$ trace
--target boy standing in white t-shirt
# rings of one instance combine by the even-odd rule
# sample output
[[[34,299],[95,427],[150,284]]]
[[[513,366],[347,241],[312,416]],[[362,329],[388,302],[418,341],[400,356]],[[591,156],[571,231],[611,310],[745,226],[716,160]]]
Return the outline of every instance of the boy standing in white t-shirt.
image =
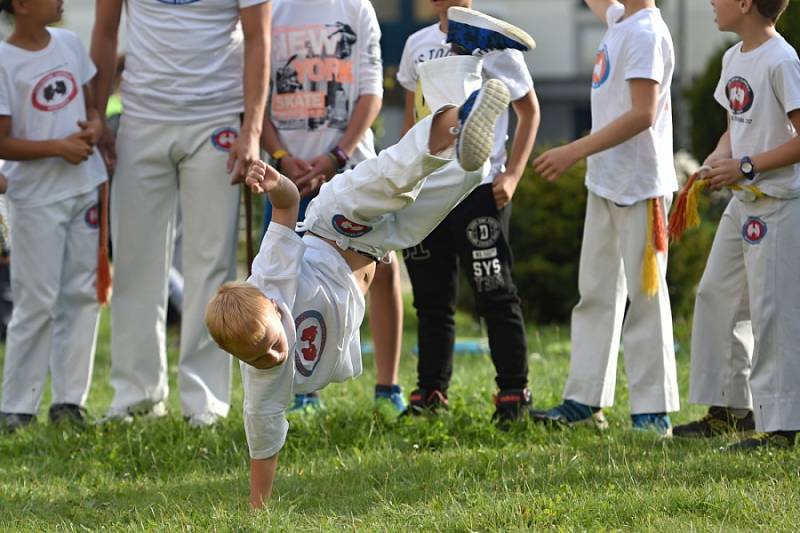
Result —
[[[788,0],[754,0],[747,2],[712,0],[719,30],[736,32],[743,39],[724,54],[722,76],[713,96],[728,111],[729,127],[705,163],[713,168],[704,175],[713,191],[726,186],[747,185],[750,191],[736,190],[721,219],[696,298],[692,336],[690,401],[712,406],[703,419],[675,428],[675,436],[710,437],[726,432],[756,430],[760,433],[731,445],[730,449],[751,449],[763,446],[792,447],[800,424],[800,328],[798,322],[800,303],[800,169],[800,66],[797,52],[775,31],[775,23],[788,5]]]
[[[528,384],[527,343],[521,305],[512,277],[513,257],[509,240],[511,201],[531,152],[539,126],[539,108],[531,77],[521,50],[505,49],[483,55],[481,73],[484,79],[497,78],[504,82],[509,89],[517,122],[512,149],[507,159],[506,149],[509,115],[505,112],[496,126],[490,171],[478,187],[453,210],[431,234],[415,247],[404,251],[404,259],[413,288],[414,304],[419,322],[418,335],[419,349],[417,387],[410,396],[409,414],[420,414],[448,407],[447,393],[452,374],[455,333],[454,319],[459,267],[464,269],[475,297],[477,311],[486,323],[491,356],[496,370],[495,421],[501,424],[528,416],[531,403]],[[471,8],[472,0],[438,0],[431,3],[440,21],[411,34],[405,44],[397,76],[399,82],[406,90],[406,129],[432,112],[422,94],[420,73],[428,62],[454,53],[445,38],[451,25],[457,29],[461,23],[458,8]],[[454,21],[447,18],[450,12],[455,13]]]
[[[667,435],[672,430],[667,412],[679,409],[670,304],[666,283],[666,231],[664,214],[678,185],[673,164],[670,86],[675,63],[671,35],[653,0],[586,0],[593,13],[609,26],[598,51],[592,78],[591,106],[593,127],[590,135],[541,155],[534,163],[538,171],[551,182],[580,159],[588,157],[586,185],[589,190],[579,271],[580,300],[573,311],[571,328],[572,342],[571,367],[561,406],[535,414],[537,421],[569,425],[588,423],[604,429],[607,424],[600,408],[613,405],[620,334],[623,340],[633,426]]]
[[[95,74],[95,68],[75,34],[65,30],[46,26],[61,20],[61,8],[54,3],[32,4],[25,2],[4,0],[0,8],[15,14],[15,30],[6,42],[0,43],[0,157],[9,160],[2,168],[8,179],[8,197],[11,225],[11,279],[14,307],[7,335],[0,414],[0,426],[9,432],[35,422],[49,367],[52,380],[52,404],[49,411],[49,421],[83,423],[94,358],[99,306],[95,289],[98,255],[98,186],[107,179],[106,170],[97,152],[92,148],[103,128],[87,85]]]

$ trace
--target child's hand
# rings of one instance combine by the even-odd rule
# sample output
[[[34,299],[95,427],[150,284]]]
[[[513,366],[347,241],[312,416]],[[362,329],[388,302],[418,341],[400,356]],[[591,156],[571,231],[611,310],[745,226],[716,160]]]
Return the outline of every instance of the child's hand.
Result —
[[[717,159],[711,165],[711,169],[705,173],[705,177],[708,181],[709,190],[719,190],[724,187],[732,185],[747,178],[740,172],[740,161],[737,159]]]
[[[70,164],[77,165],[84,161],[86,161],[93,152],[91,141],[92,135],[90,129],[82,129],[82,130],[72,134],[59,141],[59,153],[62,158]]]
[[[502,209],[510,203],[519,182],[520,176],[515,175],[507,172],[503,172],[495,177],[492,183],[492,191],[495,202],[498,209]]]
[[[299,178],[309,172],[312,167],[310,163],[303,159],[294,157],[289,154],[280,160],[280,166],[281,172],[291,180],[296,183]]]
[[[256,160],[251,163],[244,181],[254,194],[261,194],[270,191],[279,184],[281,175],[273,168],[261,160]]]
[[[86,121],[78,121],[77,124],[81,131],[86,131],[90,135],[89,139],[92,146],[95,146],[98,142],[103,132],[104,126],[101,120],[97,117]]]
[[[578,157],[572,143],[546,151],[534,161],[534,169],[549,181],[554,181],[562,174],[577,162]]]

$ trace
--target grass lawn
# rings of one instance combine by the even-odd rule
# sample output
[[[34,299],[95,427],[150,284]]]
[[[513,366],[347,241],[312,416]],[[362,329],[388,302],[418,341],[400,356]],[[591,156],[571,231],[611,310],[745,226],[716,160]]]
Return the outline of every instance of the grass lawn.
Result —
[[[281,531],[334,530],[429,531],[615,530],[620,529],[675,531],[795,530],[800,522],[800,452],[729,455],[715,451],[728,441],[681,442],[629,431],[626,383],[620,369],[616,406],[606,412],[612,428],[601,435],[593,430],[549,431],[536,427],[520,427],[504,434],[489,424],[494,371],[488,356],[457,356],[450,412],[435,419],[388,420],[372,414],[373,360],[365,355],[365,375],[355,381],[325,389],[326,413],[293,421],[281,459],[274,498],[267,512],[254,513],[248,509],[247,450],[241,416],[241,386],[235,371],[233,409],[227,420],[212,429],[192,430],[180,419],[175,366],[175,332],[170,337],[171,416],[161,420],[90,428],[82,432],[51,428],[46,423],[12,436],[0,436],[0,531],[19,531],[103,529]],[[565,327],[530,328],[529,340],[531,385],[536,406],[549,406],[558,402],[568,366],[569,334]],[[103,321],[89,411],[99,417],[110,401],[108,316]],[[408,392],[415,382],[414,324],[408,325],[400,379]],[[677,323],[682,399],[687,397],[688,341],[685,323]],[[704,409],[689,405],[672,419],[680,424],[701,414]],[[460,321],[461,334],[475,336],[467,320]]]

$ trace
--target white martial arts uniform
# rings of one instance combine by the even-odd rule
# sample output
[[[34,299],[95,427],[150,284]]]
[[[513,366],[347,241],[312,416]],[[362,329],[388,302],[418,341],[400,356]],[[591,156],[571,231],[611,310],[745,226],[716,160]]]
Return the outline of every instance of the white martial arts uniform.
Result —
[[[230,361],[210,338],[204,323],[205,306],[218,286],[235,277],[239,188],[230,186],[226,168],[229,148],[237,136],[244,107],[242,83],[243,63],[243,35],[239,23],[239,10],[266,0],[215,0],[200,2],[173,0],[127,0],[126,5],[128,42],[121,89],[124,109],[117,138],[117,166],[112,188],[112,240],[114,244],[115,287],[112,303],[112,359],[111,382],[116,392],[109,411],[110,415],[147,408],[166,399],[168,390],[165,332],[168,278],[174,239],[176,204],[180,202],[183,228],[182,261],[185,287],[182,314],[179,373],[182,412],[186,416],[205,413],[226,415],[229,409]]]
[[[736,190],[721,220],[696,297],[692,337],[690,400],[695,403],[753,409],[757,431],[800,430],[800,275],[797,267],[800,261],[800,163],[758,175],[750,184],[758,187],[766,196],[756,200]],[[786,114],[800,108],[800,61],[796,52],[781,36],[776,36],[754,50],[742,53],[740,42],[728,50],[723,59],[723,72],[714,97],[729,112],[732,158],[756,155],[777,148],[797,135]]]
[[[248,281],[279,302],[288,343],[294,350],[289,360],[272,369],[262,370],[241,363],[245,393],[244,416],[251,458],[267,458],[278,452],[284,443],[288,426],[284,413],[294,393],[311,393],[332,382],[339,382],[360,375],[361,367],[359,330],[364,314],[364,299],[348,265],[334,247],[314,235],[332,240],[342,249],[352,249],[380,258],[388,251],[413,247],[427,236],[451,210],[479,184],[491,167],[488,160],[479,171],[453,171],[458,162],[427,153],[432,115],[417,124],[396,144],[323,185],[318,196],[309,205],[305,220],[297,225],[296,230],[310,232],[302,239],[288,228],[274,223],[270,225],[253,265],[253,274]],[[454,75],[431,77],[427,94],[432,94],[438,89],[455,103],[461,103],[480,82],[480,60],[469,55],[437,60],[431,72],[448,72]],[[445,104],[435,98],[431,101],[438,108]]]
[[[679,407],[670,305],[666,282],[666,253],[658,253],[659,289],[656,296],[650,298],[641,291],[641,272],[647,236],[647,199],[661,198],[666,213],[677,184],[672,158],[672,130],[670,88],[674,65],[674,53],[670,33],[657,8],[644,9],[620,21],[624,11],[623,5],[613,5],[607,13],[608,30],[598,50],[592,81],[592,132],[598,131],[631,108],[630,79],[646,79],[658,82],[658,108],[654,125],[626,142],[589,157],[586,184],[589,190],[579,271],[580,300],[572,314],[572,350],[570,374],[565,386],[564,397],[592,406],[604,407],[613,405],[620,337],[621,332],[632,414],[676,411]],[[631,303],[626,316],[625,311],[628,299]]]
[[[37,414],[49,367],[52,380],[52,403],[83,405],[88,394],[94,357],[99,307],[95,290],[98,242],[97,186],[106,180],[106,170],[96,150],[87,161],[73,165],[58,157],[6,162],[2,172],[7,176],[11,247],[11,281],[14,306],[6,343],[1,412]],[[79,131],[76,122],[86,119],[86,106],[82,89],[96,73],[95,68],[76,35],[66,30],[49,28],[50,42],[44,49],[33,52],[0,42],[0,115],[11,116],[11,137],[35,141],[60,139]]]

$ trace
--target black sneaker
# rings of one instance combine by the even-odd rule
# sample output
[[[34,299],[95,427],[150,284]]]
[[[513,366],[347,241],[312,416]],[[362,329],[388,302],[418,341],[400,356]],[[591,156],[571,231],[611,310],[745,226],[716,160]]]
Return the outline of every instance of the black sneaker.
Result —
[[[794,447],[797,431],[776,431],[770,432],[757,433],[749,438],[743,439],[726,447],[722,448],[723,451],[734,452],[738,452],[751,451],[763,448],[790,449]]]
[[[30,425],[36,422],[36,418],[34,414],[14,413],[0,413],[0,432],[8,434],[12,434],[22,428]]]
[[[531,392],[526,388],[524,389],[507,389],[499,391],[494,397],[495,409],[492,420],[500,430],[505,430],[509,429],[512,423],[527,420],[531,414]]]
[[[423,389],[416,389],[411,393],[408,406],[400,416],[417,416],[427,414],[436,414],[436,412],[442,410],[446,411],[449,407],[448,400],[446,394],[438,389],[429,390]]]
[[[61,403],[59,404],[52,404],[49,410],[49,420],[51,424],[56,425],[64,423],[68,423],[73,425],[82,427],[86,425],[86,418],[87,412],[85,408],[75,404]]]
[[[734,433],[744,436],[751,434],[755,429],[753,412],[749,411],[744,417],[736,416],[728,407],[711,406],[705,416],[698,420],[682,425],[674,426],[672,430],[672,436],[682,438],[709,438]]]

